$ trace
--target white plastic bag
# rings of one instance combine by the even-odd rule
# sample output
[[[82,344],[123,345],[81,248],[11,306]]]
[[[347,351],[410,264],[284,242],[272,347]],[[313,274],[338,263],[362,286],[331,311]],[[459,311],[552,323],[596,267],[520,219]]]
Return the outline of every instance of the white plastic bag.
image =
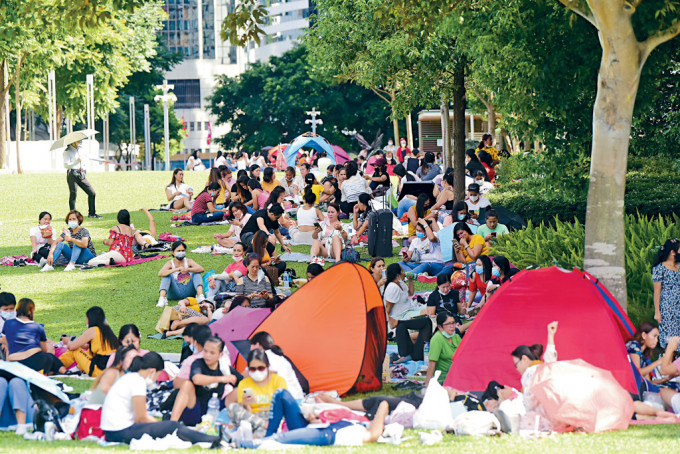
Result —
[[[497,418],[491,413],[483,411],[471,411],[458,416],[453,423],[453,428],[457,436],[460,435],[485,436],[495,431],[499,431],[501,426]]]
[[[445,429],[452,426],[453,422],[449,402],[449,396],[446,390],[439,384],[438,379],[441,372],[437,370],[429,383],[422,403],[416,412],[413,418],[413,427],[417,429]]]

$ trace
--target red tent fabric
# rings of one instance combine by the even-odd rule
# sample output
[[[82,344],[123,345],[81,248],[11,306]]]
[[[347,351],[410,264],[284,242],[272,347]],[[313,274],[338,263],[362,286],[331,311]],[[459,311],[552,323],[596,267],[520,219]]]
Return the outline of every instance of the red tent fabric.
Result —
[[[610,371],[621,385],[629,392],[637,393],[637,388],[624,343],[631,338],[627,328],[633,325],[623,311],[618,315],[608,303],[597,282],[589,275],[578,270],[569,271],[555,267],[521,271],[499,289],[484,306],[467,332],[453,357],[452,365],[445,382],[446,386],[469,391],[483,391],[491,380],[520,389],[520,376],[514,367],[510,353],[519,345],[546,344],[547,324],[557,319],[559,326],[555,341],[559,360],[582,359],[595,366]]]
[[[370,273],[363,266],[347,263],[340,263],[325,271],[298,290],[268,317],[253,333],[264,331],[269,333],[309,382],[311,392],[323,390],[336,390],[342,395],[351,391],[364,392],[378,390],[381,386],[382,365],[386,349],[386,326],[385,311],[380,293]]]

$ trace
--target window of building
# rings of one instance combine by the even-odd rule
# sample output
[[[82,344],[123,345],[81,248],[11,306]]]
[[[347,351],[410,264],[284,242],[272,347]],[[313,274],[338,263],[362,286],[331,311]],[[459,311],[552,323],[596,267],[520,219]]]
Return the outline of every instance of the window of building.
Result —
[[[190,122],[189,125],[189,131],[192,131],[193,132],[195,127],[194,124],[194,122]]]
[[[207,131],[211,130],[210,129],[210,122],[206,121],[204,125],[204,129]]]
[[[202,127],[202,123],[199,121],[200,122],[196,122],[196,127],[197,131],[201,131]]]
[[[177,98],[175,105],[175,107],[180,109],[185,108],[201,108],[201,98],[200,81],[197,79],[189,79],[187,80],[169,80],[168,83],[174,85],[173,91]]]

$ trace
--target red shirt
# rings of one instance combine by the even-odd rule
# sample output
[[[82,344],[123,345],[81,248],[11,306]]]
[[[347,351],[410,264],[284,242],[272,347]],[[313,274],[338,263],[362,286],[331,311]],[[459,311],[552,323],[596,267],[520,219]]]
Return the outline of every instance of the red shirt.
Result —
[[[401,148],[403,147],[399,147],[397,150],[397,158],[400,163],[403,163],[406,156],[410,154],[411,154],[411,150],[407,147]]]
[[[191,214],[192,216],[196,214],[202,213],[206,213],[208,210],[208,202],[214,203],[213,199],[209,192],[207,191],[200,194],[195,200],[192,207]]]
[[[482,164],[487,172],[487,174],[489,177],[490,182],[493,183],[495,180],[495,170],[487,165],[483,163]]]
[[[469,288],[470,292],[474,294],[479,290],[482,295],[486,294],[486,290],[488,283],[483,283],[480,277],[477,273],[473,273],[474,279],[470,279],[470,283]]]

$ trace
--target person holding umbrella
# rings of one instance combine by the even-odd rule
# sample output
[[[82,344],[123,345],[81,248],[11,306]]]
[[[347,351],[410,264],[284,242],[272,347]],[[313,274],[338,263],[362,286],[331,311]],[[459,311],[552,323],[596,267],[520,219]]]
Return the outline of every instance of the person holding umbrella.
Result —
[[[96,212],[95,205],[95,198],[96,194],[92,186],[86,177],[86,171],[83,165],[83,158],[80,153],[80,147],[82,140],[88,138],[97,132],[93,130],[84,130],[71,133],[58,140],[52,145],[51,150],[55,150],[61,148],[66,147],[63,153],[63,158],[64,166],[67,170],[67,182],[69,189],[69,211],[75,210],[75,206],[77,195],[77,185],[88,195],[88,218],[102,219]]]

